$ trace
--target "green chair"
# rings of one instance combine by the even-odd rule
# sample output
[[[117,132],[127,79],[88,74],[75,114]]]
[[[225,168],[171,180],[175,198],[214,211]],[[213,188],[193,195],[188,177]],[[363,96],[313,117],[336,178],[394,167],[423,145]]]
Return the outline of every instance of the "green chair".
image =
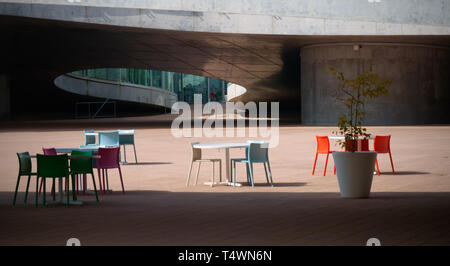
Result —
[[[43,205],[46,205],[46,178],[66,178],[67,182],[66,183],[67,206],[69,206],[69,175],[70,177],[69,169],[69,165],[68,158],[67,154],[59,155],[47,155],[37,154],[37,179],[43,178]],[[72,188],[73,200],[76,200],[75,181],[72,177]],[[36,190],[36,208],[38,205],[38,183],[37,181]],[[53,199],[55,199],[55,192],[53,195]],[[62,194],[62,191],[58,192]],[[59,181],[62,182],[62,180]]]
[[[93,151],[87,151],[73,150],[71,154],[70,165],[70,173],[72,177],[72,181],[73,180],[75,179],[75,175],[79,175],[83,174],[84,178],[83,179],[85,186],[83,187],[86,187],[86,174],[90,174],[92,178],[95,194],[97,202],[99,201],[98,197],[98,193],[96,187],[96,185],[93,172],[93,158],[88,156],[93,156]]]
[[[254,186],[253,163],[263,163],[266,176],[267,183],[273,185],[272,175],[269,162],[268,155],[268,143],[263,142],[259,141],[248,141],[249,145],[246,149],[246,158],[231,159],[232,169],[232,177],[234,185],[236,184],[236,162],[246,163],[247,169],[247,175],[250,179],[253,188]],[[270,183],[269,181],[268,170],[270,177]]]
[[[23,176],[28,176],[28,177],[25,196],[24,203],[27,203],[28,192],[29,188],[30,179],[32,175],[36,176],[37,174],[36,172],[32,172],[32,167],[31,158],[28,152],[25,152],[21,153],[17,153],[18,158],[19,162],[19,170],[17,182],[13,201],[13,205],[15,205],[17,196],[20,179]]]

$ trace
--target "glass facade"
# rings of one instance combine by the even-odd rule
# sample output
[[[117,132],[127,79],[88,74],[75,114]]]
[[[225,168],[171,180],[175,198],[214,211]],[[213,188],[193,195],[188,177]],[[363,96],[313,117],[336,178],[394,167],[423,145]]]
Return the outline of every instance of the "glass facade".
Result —
[[[203,103],[211,101],[225,102],[225,98],[228,82],[221,80],[188,74],[179,73],[145,69],[119,68],[104,68],[102,69],[95,69],[83,70],[72,72],[72,74],[84,77],[93,78],[103,80],[134,84],[137,85],[150,86],[167,90],[176,93],[179,101],[184,101],[189,103],[193,103],[194,94],[202,94]]]

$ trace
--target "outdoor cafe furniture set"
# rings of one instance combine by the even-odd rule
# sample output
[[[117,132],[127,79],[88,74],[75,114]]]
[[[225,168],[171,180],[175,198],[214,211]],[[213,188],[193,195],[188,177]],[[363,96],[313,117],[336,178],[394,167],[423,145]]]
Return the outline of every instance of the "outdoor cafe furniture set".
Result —
[[[261,141],[249,141],[245,142],[233,142],[227,143],[223,142],[217,143],[203,143],[193,142],[191,143],[192,157],[187,177],[186,186],[190,185],[189,184],[192,170],[194,163],[198,163],[195,185],[197,182],[201,164],[205,162],[213,162],[213,172],[211,182],[207,182],[204,184],[212,186],[219,184],[237,186],[241,186],[241,184],[236,182],[236,162],[245,163],[247,175],[247,182],[251,184],[254,188],[254,175],[253,164],[258,163],[263,163],[265,171],[267,183],[273,186],[272,175],[268,155],[268,143]],[[222,182],[221,169],[221,159],[207,159],[202,157],[202,149],[225,149],[225,169],[226,177],[224,182]],[[234,148],[245,148],[245,158],[236,158],[230,159],[230,149]],[[220,182],[214,182],[214,169],[215,161],[219,163],[219,173]],[[232,166],[232,175],[230,178],[230,169]]]
[[[14,206],[17,198],[17,193],[21,177],[28,176],[24,202],[27,203],[29,187],[31,176],[36,176],[36,206],[38,206],[38,199],[43,189],[43,205],[47,203],[45,198],[46,190],[46,179],[51,178],[53,182],[51,193],[53,197],[53,203],[63,203],[63,184],[62,179],[65,179],[65,187],[67,198],[66,205],[80,205],[83,203],[77,200],[77,195],[80,186],[85,195],[87,191],[87,175],[91,175],[96,199],[98,202],[98,195],[93,168],[97,168],[99,185],[101,194],[105,194],[109,190],[108,177],[108,169],[118,169],[123,193],[125,193],[120,165],[120,146],[133,145],[137,163],[136,151],[134,141],[134,130],[120,130],[112,132],[99,132],[85,131],[85,145],[75,148],[43,148],[43,154],[31,155],[27,152],[17,153],[19,164],[19,171],[13,201]],[[32,158],[36,158],[37,162],[37,171],[32,173]],[[55,182],[56,178],[59,180],[58,193],[58,199],[56,199]],[[70,201],[69,194],[69,182],[72,181],[72,201]],[[98,145],[95,140],[96,136],[98,136]],[[39,188],[39,179],[42,181]]]
[[[367,137],[359,136],[356,145],[356,151],[369,151],[369,140],[373,140],[373,150],[379,154],[389,154],[390,161],[392,169],[392,173],[395,175],[394,165],[393,163],[390,145],[391,135],[383,136],[378,135],[374,137]],[[317,146],[315,158],[312,173],[314,176],[318,155],[321,154],[326,154],[326,157],[324,171],[324,177],[326,174],[327,166],[329,154],[330,154],[336,151],[330,149],[330,140],[335,140],[342,141],[346,138],[343,136],[316,136]],[[380,174],[378,162],[378,159],[376,159],[376,172],[379,177]],[[336,173],[335,167],[333,172]]]

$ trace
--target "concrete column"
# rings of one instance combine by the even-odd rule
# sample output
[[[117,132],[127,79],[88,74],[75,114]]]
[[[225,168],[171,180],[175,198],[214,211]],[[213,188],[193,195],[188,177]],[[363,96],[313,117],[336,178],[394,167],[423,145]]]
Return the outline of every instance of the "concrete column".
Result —
[[[10,118],[10,89],[8,80],[6,75],[0,74],[0,120],[5,120]]]
[[[405,44],[393,44],[361,43],[359,49],[352,44],[340,43],[335,44],[317,45],[306,46],[301,48],[301,109],[302,123],[308,125],[336,125],[340,113],[345,110],[334,102],[337,81],[327,69],[328,65],[352,78],[361,72],[370,68],[384,78],[394,81],[388,89],[389,95],[368,101],[365,108],[366,114],[365,125],[394,125],[417,124],[439,124],[450,123],[450,60],[450,50],[445,47]]]

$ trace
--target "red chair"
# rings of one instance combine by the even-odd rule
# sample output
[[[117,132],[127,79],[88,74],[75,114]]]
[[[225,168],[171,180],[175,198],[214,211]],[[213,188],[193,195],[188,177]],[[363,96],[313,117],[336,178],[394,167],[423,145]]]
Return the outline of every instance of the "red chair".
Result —
[[[390,147],[390,141],[391,135],[387,135],[389,136],[375,136],[374,141],[374,152],[375,150],[378,154],[383,153],[388,153],[390,158],[390,161],[392,169],[393,175],[395,175],[395,172],[392,157]],[[380,175],[378,163],[378,162],[376,159],[377,174]]]
[[[354,146],[355,146],[355,151],[358,151],[358,143],[361,143],[361,147],[360,151],[369,151],[369,139],[362,139],[358,140],[350,140],[345,146],[344,150],[346,151],[350,149]],[[365,136],[363,135],[356,135],[359,137]]]
[[[44,155],[57,155],[56,149],[54,148],[42,148]],[[53,178],[53,183],[51,192],[52,196],[54,194],[55,182],[55,178]],[[41,194],[42,186],[43,188],[43,183],[44,179],[41,179],[41,182],[39,191],[39,195]]]
[[[106,169],[106,174],[108,169],[113,169],[117,168],[119,172],[122,189],[123,194],[125,194],[121,170],[119,162],[120,162],[119,156],[120,152],[120,147],[106,148],[102,148],[100,147],[97,154],[101,157],[97,159],[96,166],[98,173],[100,186],[100,190],[104,195],[106,191],[105,172]],[[101,176],[100,169],[103,171]],[[102,183],[102,178],[103,180],[103,186]]]
[[[313,168],[312,175],[314,175],[318,154],[326,154],[326,159],[324,173],[324,177],[326,174],[327,166],[329,154],[335,151],[330,151],[330,145],[329,141],[328,136],[316,136],[317,142],[317,149]],[[334,166],[334,174],[336,173],[336,169]]]

